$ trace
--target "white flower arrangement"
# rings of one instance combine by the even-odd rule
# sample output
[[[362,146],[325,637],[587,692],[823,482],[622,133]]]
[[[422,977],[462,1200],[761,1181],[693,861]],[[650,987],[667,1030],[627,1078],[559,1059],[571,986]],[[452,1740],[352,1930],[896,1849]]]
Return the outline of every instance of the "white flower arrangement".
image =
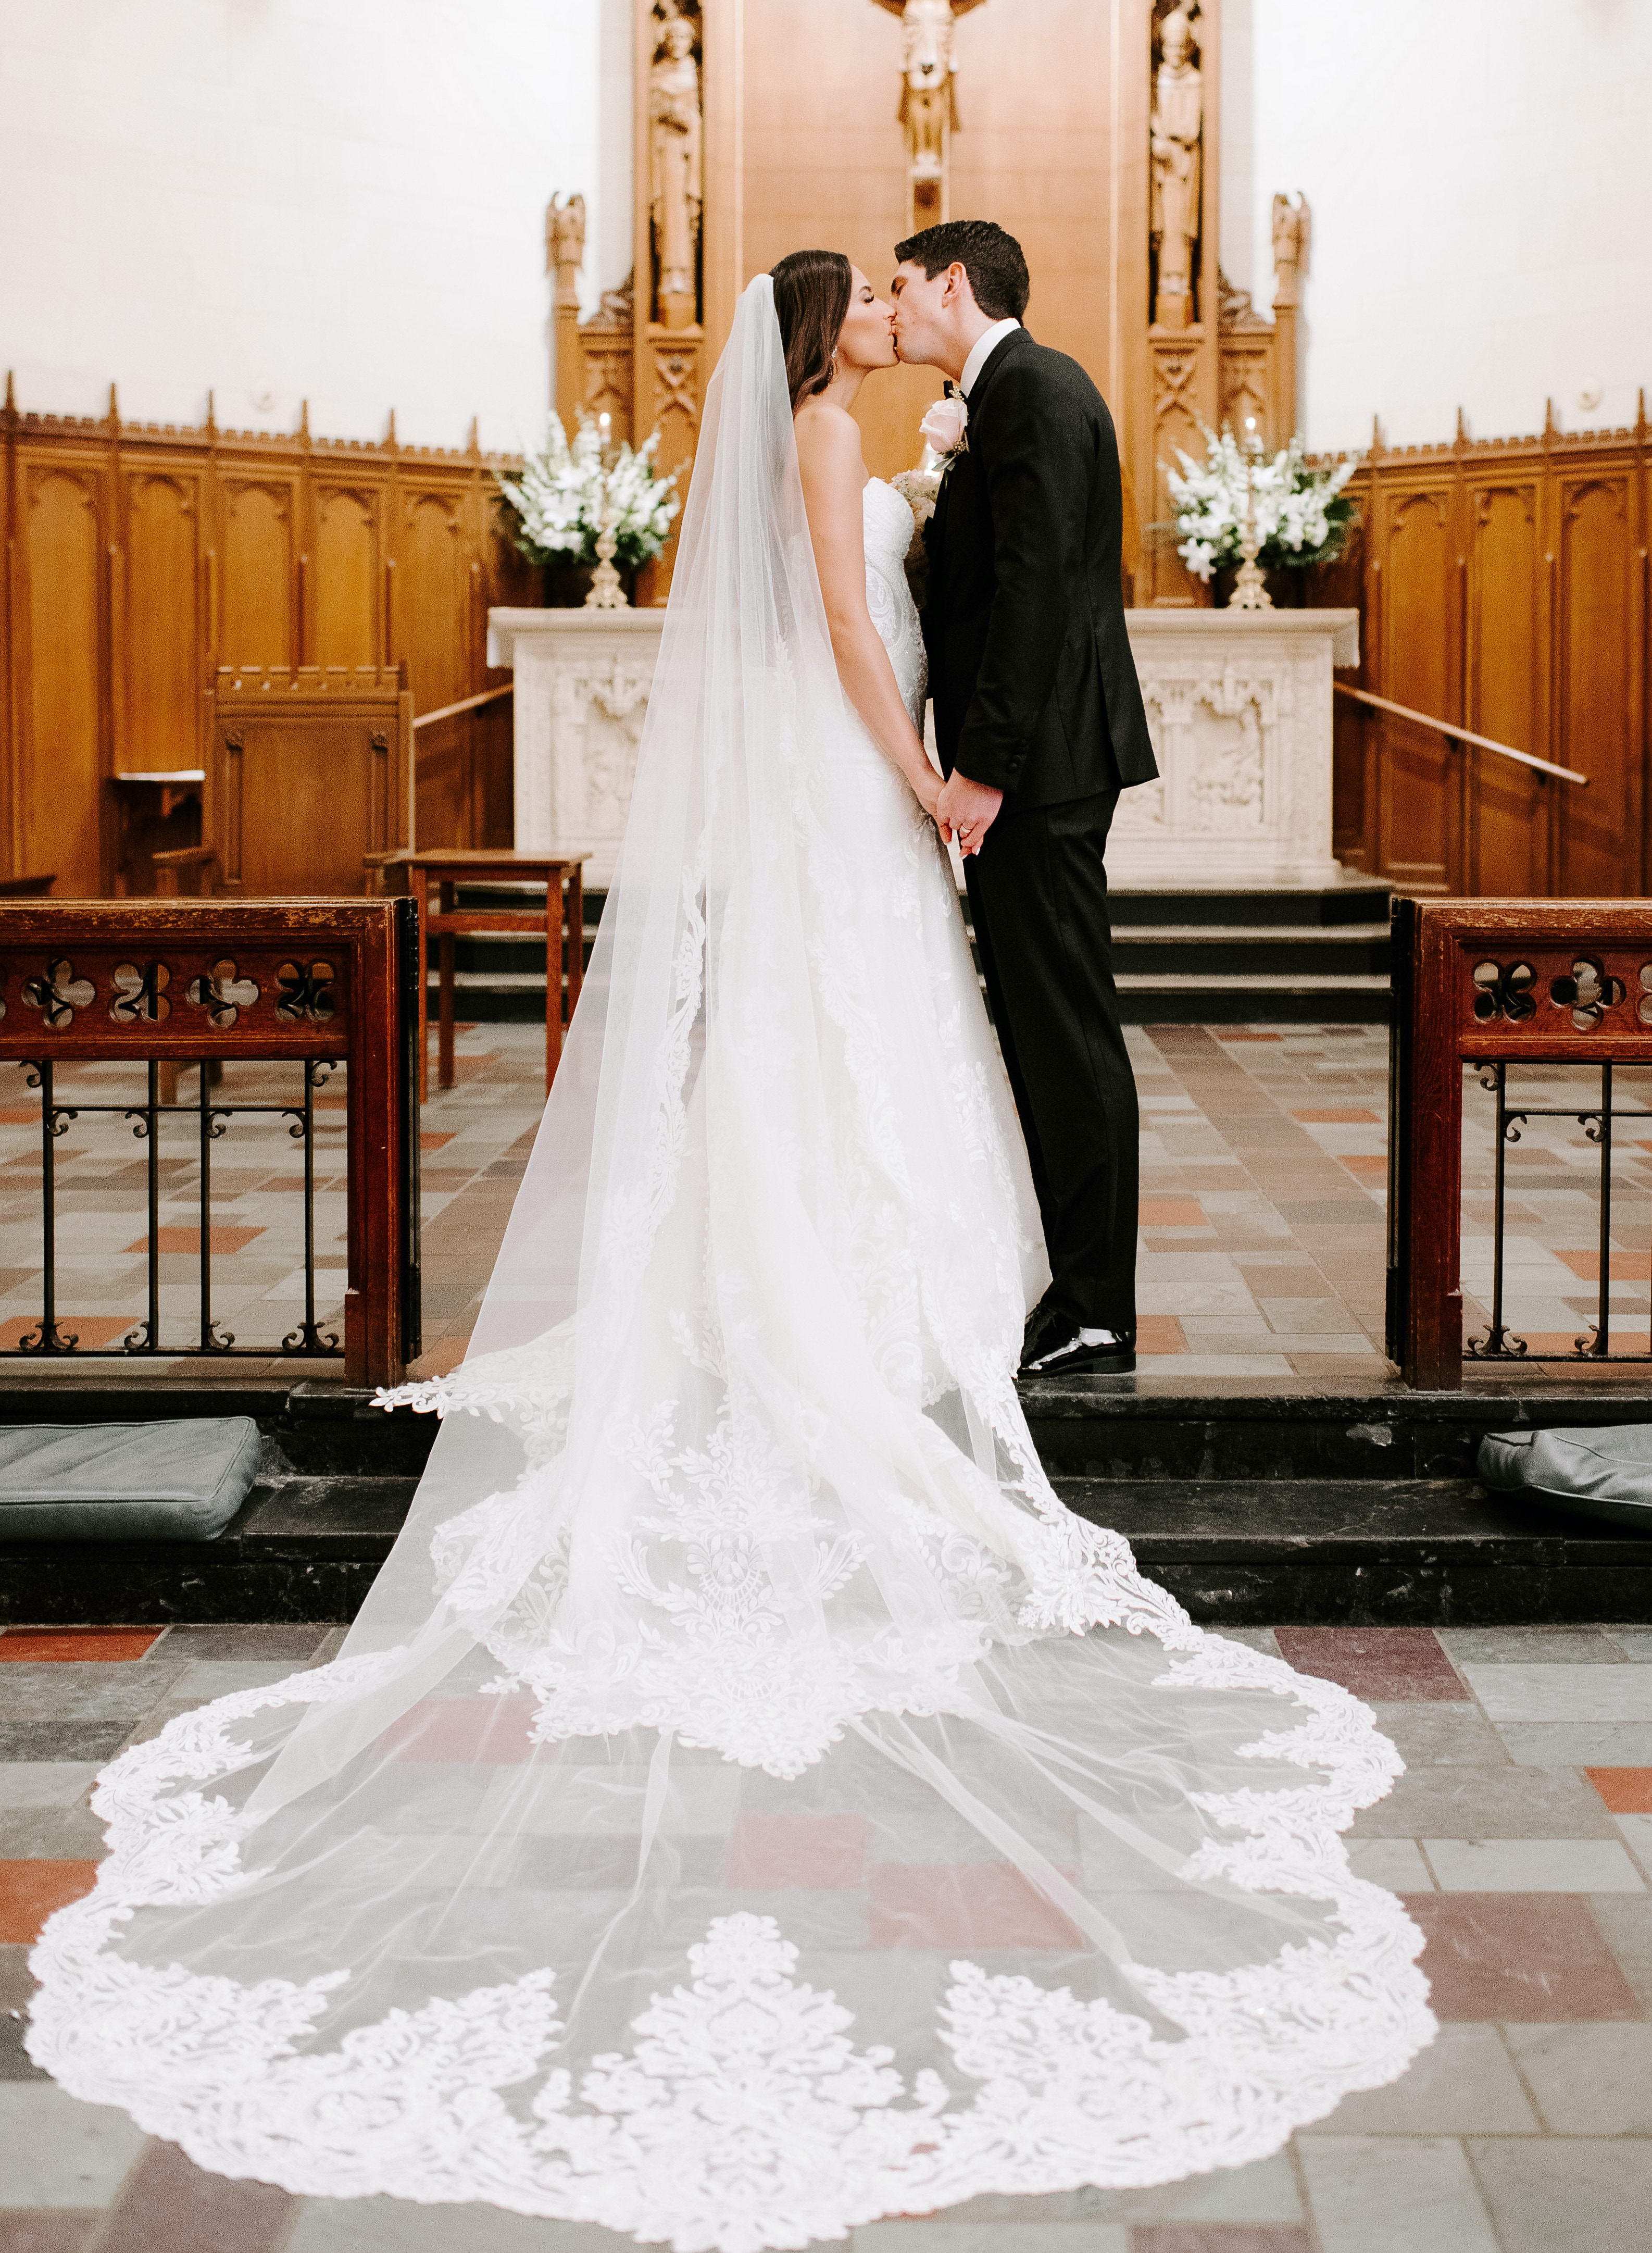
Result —
[[[1177,551],[1194,574],[1207,583],[1217,569],[1240,562],[1248,489],[1261,567],[1300,568],[1337,557],[1356,514],[1356,504],[1342,491],[1360,460],[1353,455],[1324,470],[1308,467],[1300,435],[1270,461],[1264,457],[1259,440],[1243,446],[1225,426],[1219,435],[1201,426],[1208,450],[1202,466],[1177,449],[1181,472],[1165,467],[1169,490],[1177,507],[1174,527],[1182,537]]]
[[[622,442],[605,476],[601,434],[594,419],[582,415],[571,445],[559,417],[551,416],[544,451],[527,457],[519,479],[498,478],[518,549],[535,563],[596,562],[605,505],[611,512],[617,562],[622,568],[634,568],[660,554],[680,503],[675,493],[677,471],[660,478],[652,465],[661,433],[657,427],[639,450]]]

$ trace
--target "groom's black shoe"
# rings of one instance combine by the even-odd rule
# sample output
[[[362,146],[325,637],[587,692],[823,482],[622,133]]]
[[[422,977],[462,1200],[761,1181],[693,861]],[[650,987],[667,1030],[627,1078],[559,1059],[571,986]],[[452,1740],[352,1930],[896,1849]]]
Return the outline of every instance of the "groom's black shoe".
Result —
[[[1135,1367],[1134,1335],[1121,1335],[1104,1328],[1083,1326],[1061,1310],[1042,1305],[1034,1310],[1027,1323],[1018,1380],[1058,1378],[1080,1374],[1112,1376],[1133,1373]]]

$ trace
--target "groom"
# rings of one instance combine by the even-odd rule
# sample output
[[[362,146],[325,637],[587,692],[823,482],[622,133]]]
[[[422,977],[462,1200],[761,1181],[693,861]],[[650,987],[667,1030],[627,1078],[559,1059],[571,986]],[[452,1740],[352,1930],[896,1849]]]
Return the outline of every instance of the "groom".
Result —
[[[893,329],[902,360],[940,367],[965,403],[963,439],[951,453],[927,536],[930,586],[924,622],[938,748],[946,777],[938,818],[969,849],[965,869],[981,963],[1038,1193],[1053,1282],[1028,1321],[1020,1376],[1126,1373],[1134,1368],[1139,1106],[1112,973],[1105,845],[1120,791],[1158,774],[1124,618],[1120,575],[1123,499],[1116,437],[1105,402],[1077,362],[1035,342],[1020,323],[1030,288],[1021,246],[994,223],[959,220],[935,226],[896,245]]]

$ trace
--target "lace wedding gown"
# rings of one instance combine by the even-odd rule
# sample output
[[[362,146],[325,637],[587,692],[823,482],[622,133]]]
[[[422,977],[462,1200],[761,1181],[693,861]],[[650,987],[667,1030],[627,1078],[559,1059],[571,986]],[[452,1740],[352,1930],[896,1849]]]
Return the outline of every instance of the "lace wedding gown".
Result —
[[[317,2194],[477,2201],[724,2253],[807,2245],[883,2214],[932,2210],[978,2194],[1154,2183],[1263,2156],[1349,2091],[1392,2080],[1432,2033],[1415,1929],[1393,1896],[1352,1875],[1339,1833],[1400,1767],[1349,1694],[1195,1626],[1111,1534],[1063,1510],[1032,1447],[1013,1382],[1025,1308],[1045,1278],[1028,1168],[937,834],[840,697],[806,534],[773,299],[765,276],[748,290],[709,397],[622,858],[580,1009],[468,1359],[453,1376],[394,1396],[446,1415],[408,1525],[337,1662],[180,1717],[107,1769],[94,1803],[110,1829],[95,1891],[52,1919],[38,1946],[31,2054],[76,2096],[121,2106],[208,2168]],[[912,520],[899,495],[875,481],[864,499],[869,603],[915,719],[923,708],[923,647],[902,567]]]

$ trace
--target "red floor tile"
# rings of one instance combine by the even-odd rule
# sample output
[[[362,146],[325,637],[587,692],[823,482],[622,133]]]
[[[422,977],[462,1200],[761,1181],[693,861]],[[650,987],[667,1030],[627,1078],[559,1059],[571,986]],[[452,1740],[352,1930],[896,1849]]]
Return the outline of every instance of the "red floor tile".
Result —
[[[1011,1864],[982,1863],[938,1866],[879,1865],[871,1873],[870,1944],[875,1948],[1065,1950],[1083,1946],[1082,1938],[1065,1917]]]
[[[1286,1627],[1276,1630],[1280,1654],[1299,1671],[1339,1683],[1359,1697],[1377,1701],[1469,1701],[1469,1695],[1432,1631],[1425,1628],[1350,1628]]]
[[[1216,1040],[1225,1044],[1249,1043],[1281,1043],[1284,1037],[1281,1034],[1248,1029],[1212,1029]]]
[[[1289,1115],[1300,1122],[1306,1124],[1381,1124],[1378,1114],[1368,1108],[1347,1106],[1309,1106],[1292,1109]]]
[[[1584,1770],[1608,1810],[1615,1814],[1652,1813],[1652,1768],[1593,1768]]]
[[[1314,2244],[1307,2227],[1279,2223],[1234,2223],[1186,2222],[1153,2225],[1136,2225],[1130,2236],[1131,2253],[1314,2253]]]
[[[1179,1318],[1168,1316],[1141,1316],[1138,1318],[1136,1345],[1139,1353],[1152,1355],[1186,1354],[1188,1347]]]
[[[267,1231],[261,1227],[248,1227],[225,1224],[213,1225],[209,1233],[213,1252],[233,1253],[245,1248]],[[199,1249],[199,1228],[187,1225],[163,1226],[157,1231],[157,1251],[163,1255],[182,1254],[197,1255]],[[124,1248],[127,1254],[146,1254],[150,1246],[147,1234]]]
[[[1564,1894],[1464,1894],[1404,1895],[1406,1908],[1426,1937],[1421,1967],[1432,1982],[1431,2005],[1443,2021],[1588,2022],[1642,2019],[1645,2015],[1581,1895]]]
[[[1614,1281],[1652,1280],[1652,1252],[1645,1248],[1628,1249],[1614,1246],[1611,1255],[1611,1272]],[[1596,1282],[1600,1280],[1600,1254],[1598,1246],[1586,1249],[1555,1249],[1555,1256],[1567,1266],[1580,1280]]]
[[[1210,1223],[1201,1204],[1195,1198],[1162,1198],[1143,1197],[1139,1203],[1139,1227],[1190,1227],[1209,1226]]]
[[[260,2181],[230,2180],[199,2170],[173,2145],[155,2142],[144,2152],[98,2239],[98,2253],[275,2253],[289,2232],[296,2201],[288,2193]]]
[[[60,1310],[54,1315],[59,1337],[75,1337],[83,1348],[99,1348],[119,1343],[132,1329],[136,1317],[81,1315]],[[0,1324],[0,1348],[17,1350],[26,1338],[32,1338],[41,1327],[38,1314],[11,1318]]]
[[[57,1909],[86,1895],[94,1884],[98,1863],[88,1860],[30,1859],[0,1860],[0,1943],[31,1944],[37,1939],[43,1923]]]
[[[1517,1335],[1525,1341],[1531,1356],[1558,1358],[1569,1364],[1573,1360],[1576,1340],[1593,1328],[1593,1317],[1580,1316],[1576,1326],[1568,1331],[1547,1332],[1520,1327]],[[1610,1334],[1611,1350],[1615,1354],[1646,1354],[1649,1350],[1648,1333],[1621,1330],[1614,1326]]]
[[[865,1849],[868,1826],[866,1818],[852,1815],[823,1816],[742,1814],[731,1837],[728,1882],[733,1887],[835,1889],[854,1888],[864,1883]]]
[[[1384,1154],[1349,1154],[1339,1156],[1338,1163],[1359,1178],[1376,1178],[1387,1175],[1390,1161]]]
[[[421,1153],[433,1153],[440,1150],[455,1139],[455,1133],[449,1133],[421,1132],[419,1140]]]
[[[395,1757],[406,1761],[450,1762],[477,1761],[513,1763],[527,1761],[533,1749],[529,1732],[535,1707],[531,1700],[477,1699],[425,1700],[413,1707],[385,1733]]]
[[[127,1662],[140,1659],[156,1644],[164,1630],[158,1627],[121,1629],[67,1627],[58,1629],[0,1629],[0,1662]]]

